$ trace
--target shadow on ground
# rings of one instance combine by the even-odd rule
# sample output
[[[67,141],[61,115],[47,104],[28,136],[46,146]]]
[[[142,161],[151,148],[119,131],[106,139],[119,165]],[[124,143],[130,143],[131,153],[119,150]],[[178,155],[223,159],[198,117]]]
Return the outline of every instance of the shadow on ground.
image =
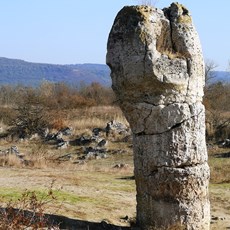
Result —
[[[68,217],[53,215],[48,215],[50,221],[51,221],[54,223],[58,223],[60,228],[60,229],[73,230],[139,230],[139,228],[135,227],[125,227],[108,224],[107,222],[103,221],[100,223],[85,221],[73,219],[68,218]]]
[[[43,216],[48,226],[59,226],[59,229],[64,230],[139,230],[139,228],[137,227],[128,227],[118,226],[110,224],[105,221],[102,221],[101,223],[85,221],[83,220],[72,219],[64,216],[50,214],[46,214]],[[9,208],[11,209],[5,208],[0,208],[0,214],[5,213],[10,213],[11,217],[9,217],[9,218],[13,217],[15,213],[20,213],[24,216],[33,218],[30,218],[36,220],[36,215],[39,219],[40,218],[39,214],[24,210],[15,209]]]
[[[227,153],[221,153],[215,154],[213,155],[217,158],[230,158],[230,152],[225,152]]]

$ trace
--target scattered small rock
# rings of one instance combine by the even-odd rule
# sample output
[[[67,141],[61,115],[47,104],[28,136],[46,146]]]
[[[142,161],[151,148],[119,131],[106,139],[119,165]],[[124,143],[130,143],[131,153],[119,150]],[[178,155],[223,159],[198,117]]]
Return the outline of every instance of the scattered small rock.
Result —
[[[79,138],[75,139],[74,143],[76,144],[74,145],[81,146],[88,145],[92,143],[92,139],[89,137],[82,136]]]
[[[130,129],[128,128],[123,124],[119,122],[113,120],[113,121],[108,122],[105,129],[106,133],[106,136],[108,136],[112,133],[115,134],[113,133],[121,135],[126,135],[130,134]]]
[[[113,168],[120,169],[127,168],[130,166],[128,164],[118,163],[120,164],[116,164]]]
[[[221,143],[220,147],[225,148],[229,148],[230,146],[230,139],[226,139]]]
[[[71,159],[72,155],[71,153],[67,154],[66,154],[57,158],[56,160],[65,161],[67,161]]]
[[[120,222],[125,223],[129,222],[129,217],[126,215],[125,217],[121,217],[120,220]]]
[[[60,130],[60,131],[64,136],[68,136],[72,135],[72,130],[73,132],[72,128],[68,127],[66,127]]]
[[[216,221],[217,220],[225,220],[225,217],[212,216],[211,219],[212,220]]]
[[[84,159],[90,160],[93,159],[100,159],[107,158],[106,149],[95,147],[97,148],[91,147],[86,147],[84,153],[85,154]]]
[[[108,142],[104,139],[102,139],[98,144],[97,146],[100,147],[102,147],[106,145],[107,143]]]
[[[69,144],[69,142],[67,141],[62,141],[57,144],[57,149],[64,149],[68,148]]]
[[[93,135],[98,136],[99,136],[101,132],[105,132],[105,129],[99,128],[94,128],[92,131]]]
[[[23,165],[27,165],[32,164],[32,162],[25,159],[25,155],[21,153],[20,152],[17,146],[12,146],[9,148],[4,150],[0,150],[0,155],[2,156],[6,156],[10,154],[14,154],[19,160]]]

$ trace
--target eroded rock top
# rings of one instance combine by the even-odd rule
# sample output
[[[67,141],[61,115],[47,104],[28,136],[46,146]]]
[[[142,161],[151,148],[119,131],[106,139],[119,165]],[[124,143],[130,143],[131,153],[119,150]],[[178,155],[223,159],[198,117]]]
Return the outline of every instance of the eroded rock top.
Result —
[[[162,10],[148,6],[128,6],[123,8],[118,14],[115,20],[109,36],[108,44],[107,63],[111,67],[112,86],[116,94],[121,106],[126,107],[126,104],[142,103],[143,102],[154,105],[166,105],[174,103],[183,103],[185,102],[189,104],[198,102],[202,100],[204,80],[204,66],[200,42],[189,12],[183,5],[176,3],[172,3],[171,6]]]

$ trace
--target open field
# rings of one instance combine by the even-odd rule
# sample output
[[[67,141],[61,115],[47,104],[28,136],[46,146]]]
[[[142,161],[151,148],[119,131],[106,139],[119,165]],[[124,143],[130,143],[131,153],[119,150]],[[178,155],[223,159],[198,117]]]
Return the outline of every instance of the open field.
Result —
[[[0,145],[3,150],[15,144],[27,158],[35,163],[32,165],[22,165],[18,159],[10,155],[11,159],[0,159],[0,206],[5,207],[10,200],[15,204],[16,209],[18,200],[25,190],[34,191],[41,200],[49,191],[51,187],[55,199],[51,200],[45,204],[45,212],[53,214],[65,216],[75,220],[86,221],[93,223],[105,222],[117,226],[130,226],[130,222],[134,221],[136,202],[135,182],[133,178],[133,161],[132,150],[130,142],[122,142],[114,137],[109,140],[107,147],[108,151],[107,158],[89,160],[80,164],[74,160],[62,161],[57,161],[58,157],[70,153],[77,156],[81,152],[83,148],[78,146],[70,146],[66,149],[58,149],[52,144],[43,143],[39,140],[23,141],[14,142],[7,140],[1,140]],[[211,212],[212,216],[211,229],[230,229],[230,149],[216,147],[209,150],[209,162],[211,170],[210,196],[211,204]],[[123,123],[127,124],[119,109],[111,107],[104,108],[92,108],[81,111],[74,111],[74,114],[67,116],[66,124],[73,127],[73,135],[77,136],[82,134],[89,135],[92,129],[96,127],[102,128],[111,120],[118,120]],[[113,167],[117,165],[122,165],[126,167]],[[117,152],[113,150],[123,150]]]
[[[132,178],[133,174],[132,160],[132,156],[123,157],[123,159],[119,157],[102,160],[99,162],[90,161],[87,165],[79,166],[69,166],[65,167],[64,165],[53,168],[40,169],[22,168],[18,168],[0,167],[0,194],[1,203],[3,204],[10,200],[16,201],[21,195],[25,189],[34,191],[41,196],[46,193],[53,182],[53,191],[56,198],[55,202],[51,202],[47,204],[46,212],[65,216],[79,220],[84,220],[92,222],[101,222],[103,219],[112,224],[122,226],[127,226],[130,224],[122,219],[127,216],[131,219],[135,217],[135,183]],[[213,217],[212,224],[212,229],[229,229],[230,225],[230,183],[218,184],[211,183],[210,188],[211,208]],[[130,166],[125,169],[113,169],[112,166],[119,162],[127,162]]]

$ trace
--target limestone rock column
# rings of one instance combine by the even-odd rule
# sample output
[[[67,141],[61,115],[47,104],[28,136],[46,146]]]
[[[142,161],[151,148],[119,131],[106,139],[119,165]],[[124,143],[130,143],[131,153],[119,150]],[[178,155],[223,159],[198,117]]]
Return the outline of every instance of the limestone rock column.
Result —
[[[112,87],[119,103],[131,127],[133,135],[135,174],[137,193],[137,222],[143,230],[173,229],[177,230],[184,229],[198,230],[209,229],[210,217],[210,208],[208,191],[209,175],[209,168],[207,162],[207,154],[205,136],[205,111],[202,103],[204,80],[204,65],[200,42],[189,12],[182,4],[172,3],[170,7],[161,10],[148,6],[129,6],[122,9],[116,17],[109,36],[107,48],[107,63],[111,69]]]

